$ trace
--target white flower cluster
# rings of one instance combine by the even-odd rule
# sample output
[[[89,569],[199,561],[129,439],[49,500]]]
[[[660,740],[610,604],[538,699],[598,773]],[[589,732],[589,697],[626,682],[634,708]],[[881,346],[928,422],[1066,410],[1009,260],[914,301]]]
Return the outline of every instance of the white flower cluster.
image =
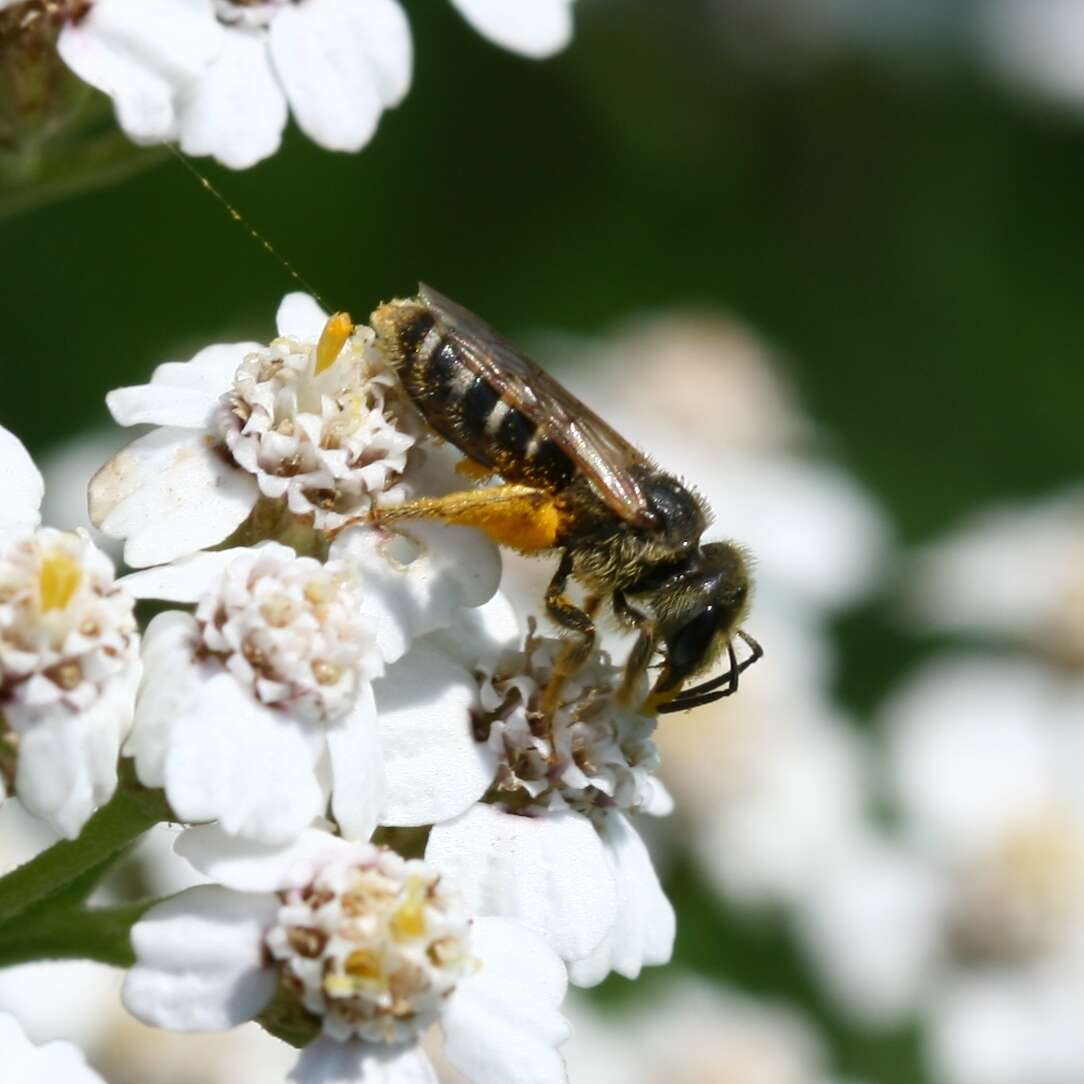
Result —
[[[44,488],[41,477],[22,445],[8,432],[0,428],[0,471],[5,479],[5,505],[0,511],[0,799],[14,789],[28,809],[73,839],[95,808],[111,796],[116,785],[119,748],[131,725],[133,705],[141,670],[133,594],[114,581],[112,563],[83,533],[67,533],[37,526]]]
[[[298,558],[286,547],[271,543],[243,554],[226,567],[218,592],[201,597],[195,611],[198,634],[197,654],[214,655],[240,684],[249,686],[256,701],[285,710],[310,724],[347,715],[363,682],[380,674],[383,666],[361,611],[360,587],[342,561],[323,565],[312,558]]]
[[[212,155],[229,168],[247,168],[276,152],[291,111],[300,128],[323,148],[357,152],[372,138],[384,110],[400,104],[410,86],[414,51],[406,15],[396,0],[87,0],[54,8],[64,20],[58,43],[60,56],[76,75],[112,98],[120,126],[137,143],[150,144],[177,141],[187,154]],[[531,57],[543,57],[560,50],[571,37],[571,0],[518,0],[508,5],[487,0],[452,0],[467,20],[493,41]]]
[[[372,349],[372,333],[363,328],[342,346],[340,356],[334,331],[318,345],[283,337],[247,355],[235,374],[232,390],[218,407],[218,421],[224,444],[237,464],[253,475],[263,497],[285,499],[291,513],[311,516],[317,529],[333,529],[369,511],[374,493],[394,500],[393,482],[403,473],[413,439],[394,425],[385,411],[389,388],[394,387],[394,377]]]
[[[512,806],[524,802],[539,810],[571,810],[582,813],[615,809],[630,813],[669,811],[654,808],[662,788],[655,775],[660,762],[652,737],[657,719],[623,708],[616,701],[622,673],[603,652],[594,656],[567,684],[545,732],[541,702],[562,646],[559,640],[537,638],[532,631],[522,651],[505,652],[491,673],[484,673],[475,728],[497,755],[500,766],[495,785],[496,796]]]
[[[432,868],[417,860],[405,861],[393,852],[373,847],[353,861],[325,864],[308,884],[285,891],[276,923],[265,938],[272,956],[283,963],[284,984],[296,993],[306,1009],[324,1019],[324,1030],[334,1039],[345,1041],[355,1036],[370,1042],[399,1043],[416,1039],[439,1017],[444,1002],[471,971],[475,962],[470,954],[470,916]]]
[[[569,977],[584,986],[670,959],[675,918],[631,817],[668,814],[672,801],[656,777],[655,721],[619,703],[620,669],[601,651],[566,684],[548,723],[541,705],[561,644],[531,632],[521,644],[517,613],[498,589],[502,562],[494,544],[474,530],[420,522],[390,530],[367,513],[415,494],[457,485],[364,328],[292,294],[282,303],[274,342],[209,346],[190,361],[160,365],[149,384],[110,392],[108,403],[119,423],[156,426],[120,451],[91,481],[90,512],[106,535],[122,539],[134,571],[114,585],[109,561],[85,538],[38,529],[27,509],[15,506],[0,554],[0,681],[19,794],[33,811],[46,801],[23,777],[32,768],[30,706],[58,711],[92,749],[74,742],[50,768],[57,779],[107,766],[112,786],[121,742],[142,786],[160,788],[184,829],[175,850],[210,881],[153,906],[131,931],[136,958],[123,997],[133,1015],[180,1032],[233,1027],[283,1005],[314,1034],[290,1079],[405,1083],[432,1078],[420,1040],[439,1021],[447,1059],[476,1084],[564,1081],[558,1047],[568,1033],[558,1010]],[[165,604],[139,637],[132,612],[136,598]],[[73,835],[108,792],[97,790],[63,826]],[[108,724],[94,713],[99,701],[123,707]],[[10,445],[25,471],[33,467],[18,444]],[[40,479],[30,475],[28,493],[40,500]]]

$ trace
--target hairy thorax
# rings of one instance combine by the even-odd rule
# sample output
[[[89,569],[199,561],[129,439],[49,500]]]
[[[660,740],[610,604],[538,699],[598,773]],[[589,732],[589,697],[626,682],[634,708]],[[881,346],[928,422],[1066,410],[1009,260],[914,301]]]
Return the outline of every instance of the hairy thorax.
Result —
[[[655,570],[667,569],[695,552],[708,520],[702,500],[673,476],[645,467],[640,480],[657,523],[649,528],[640,528],[623,521],[602,504],[592,491],[588,480],[580,476],[561,496],[568,526],[559,543],[572,551],[576,577],[592,592],[607,593],[615,589],[628,590],[651,578]]]

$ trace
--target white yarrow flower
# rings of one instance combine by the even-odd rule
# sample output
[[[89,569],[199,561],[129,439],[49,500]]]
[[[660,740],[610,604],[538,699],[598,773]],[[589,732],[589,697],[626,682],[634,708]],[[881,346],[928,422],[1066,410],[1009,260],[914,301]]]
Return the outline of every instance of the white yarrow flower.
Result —
[[[567,983],[559,960],[536,935],[505,919],[472,917],[443,869],[366,843],[350,844],[321,831],[308,831],[289,847],[273,851],[237,841],[227,847],[213,830],[193,829],[181,836],[177,849],[219,884],[196,887],[153,907],[131,932],[137,960],[125,983],[124,1003],[137,1017],[152,1025],[185,1031],[226,1029],[259,1015],[279,987],[291,995],[321,1035],[302,1052],[291,1078],[297,1084],[334,1080],[410,1084],[437,1079],[418,1040],[437,1021],[444,1034],[445,1057],[474,1084],[506,1084],[509,1080],[559,1084],[566,1079],[557,1046],[567,1038],[568,1028],[558,1011]]]
[[[84,533],[31,528],[37,519],[41,480],[21,445],[5,430],[0,430],[0,468],[15,481],[3,514],[6,529],[0,529],[0,797],[13,788],[28,809],[73,839],[94,810],[111,796],[116,786],[119,747],[131,724],[135,692],[140,676],[139,641],[132,594],[115,582],[112,563]]]
[[[184,821],[218,820],[225,830],[275,844],[295,836],[326,809],[329,796],[337,819],[349,834],[365,839],[374,826],[383,798],[371,681],[384,669],[372,624],[362,613],[362,589],[346,564],[299,557],[280,543],[267,543],[257,548],[202,555],[179,570],[201,588],[194,614],[170,610],[151,621],[144,640],[145,678],[127,751],[134,756],[140,780],[147,786],[164,787],[172,808]],[[136,574],[130,581],[138,593],[147,587]],[[327,756],[330,774],[320,767]]]
[[[4,1084],[43,1084],[54,1081],[66,1084],[104,1084],[101,1077],[88,1066],[81,1051],[69,1042],[55,1041],[39,1046],[32,1044],[23,1032],[15,1016],[0,1013],[0,1063],[3,1067]]]
[[[341,527],[351,516],[364,516],[377,502],[394,501],[414,438],[401,428],[389,398],[395,377],[372,345],[373,333],[363,325],[349,331],[325,315],[307,295],[291,294],[281,303],[277,318],[279,337],[268,346],[250,343],[210,346],[186,363],[161,364],[148,385],[118,389],[106,396],[116,421],[125,426],[146,423],[160,426],[119,452],[92,480],[90,491],[91,516],[106,534],[126,539],[125,559],[136,568],[161,563],[222,542],[248,518],[262,498],[269,515],[294,515],[319,532]]]
[[[494,753],[498,767],[490,797],[496,804],[479,804],[454,820],[435,825],[428,840],[427,858],[454,867],[469,899],[480,912],[508,915],[543,933],[562,958],[572,962],[571,977],[580,985],[594,985],[613,970],[635,978],[645,964],[660,964],[670,959],[675,928],[674,912],[663,892],[645,846],[628,818],[635,813],[667,814],[672,804],[654,773],[658,760],[651,736],[655,720],[621,707],[616,700],[622,672],[601,652],[565,685],[552,719],[552,734],[545,732],[540,705],[562,643],[530,634],[523,650],[506,652],[492,664],[479,664],[480,700],[473,712],[474,735]]]
[[[372,138],[383,110],[399,104],[410,85],[413,48],[406,17],[396,0],[320,0],[244,2],[240,0],[89,0],[89,7],[61,31],[59,53],[75,74],[112,97],[121,127],[138,143],[177,141],[187,154],[212,155],[230,168],[246,168],[276,152],[290,111],[306,135],[328,150],[357,151]]]
[[[177,142],[188,155],[211,155],[227,167],[243,169],[254,165],[277,151],[290,113],[307,136],[328,150],[357,152],[372,139],[383,112],[403,101],[412,79],[413,46],[406,15],[397,0],[86,0],[58,13],[66,20],[57,43],[61,57],[74,73],[112,98],[119,125],[137,144]],[[565,46],[572,34],[571,0],[452,0],[468,21],[480,32],[502,46],[532,57],[547,57]]]
[[[909,608],[924,624],[945,631],[994,636],[1027,645],[1055,661],[1077,667],[1084,666],[1084,490],[1074,488],[1030,504],[1006,504],[978,512],[953,531],[919,551],[910,583]]]
[[[1084,1076],[1084,1034],[1078,1026],[1084,988],[1084,809],[1079,784],[1084,755],[1084,692],[1078,682],[1055,676],[1034,663],[965,657],[929,665],[890,701],[885,714],[893,777],[901,815],[899,834],[864,843],[825,867],[823,881],[806,899],[802,933],[830,985],[851,1012],[882,1025],[918,1015],[925,1025],[933,1077],[951,1084],[1073,1084]]]
[[[143,784],[164,787],[173,809],[186,821],[217,819],[225,831],[274,844],[293,838],[328,807],[346,836],[364,840],[378,823],[410,827],[458,816],[485,793],[495,772],[492,758],[473,739],[468,716],[477,694],[471,677],[430,634],[466,617],[460,605],[481,606],[496,588],[497,568],[472,563],[472,532],[432,531],[432,547],[401,566],[381,550],[404,539],[361,527],[335,542],[327,563],[300,557],[279,543],[202,554],[126,578],[136,595],[196,604],[194,614],[171,610],[155,618],[146,630],[144,656],[146,671],[129,748]],[[481,608],[479,622],[508,621],[497,602]]]

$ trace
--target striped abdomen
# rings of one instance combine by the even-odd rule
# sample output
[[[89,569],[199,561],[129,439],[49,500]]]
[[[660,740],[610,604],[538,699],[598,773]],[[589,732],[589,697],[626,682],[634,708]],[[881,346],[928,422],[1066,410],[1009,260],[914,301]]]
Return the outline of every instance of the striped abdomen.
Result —
[[[475,371],[453,331],[445,328],[429,309],[415,301],[385,304],[372,315],[379,345],[395,363],[404,388],[432,428],[473,460],[509,481],[554,490],[564,489],[576,476],[576,467],[568,455],[549,437],[544,427],[507,399],[488,379]]]

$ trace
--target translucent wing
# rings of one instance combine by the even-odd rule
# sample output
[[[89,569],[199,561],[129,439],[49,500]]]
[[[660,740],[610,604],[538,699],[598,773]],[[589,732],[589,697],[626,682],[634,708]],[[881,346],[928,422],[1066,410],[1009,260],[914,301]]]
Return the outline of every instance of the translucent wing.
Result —
[[[652,526],[656,520],[630,467],[647,464],[646,457],[536,364],[526,357],[482,319],[423,283],[419,291],[422,300],[442,325],[445,333],[454,337],[464,359],[471,369],[486,379],[510,403],[534,422],[538,430],[565,452],[594,485],[602,499],[622,519],[640,526]]]

